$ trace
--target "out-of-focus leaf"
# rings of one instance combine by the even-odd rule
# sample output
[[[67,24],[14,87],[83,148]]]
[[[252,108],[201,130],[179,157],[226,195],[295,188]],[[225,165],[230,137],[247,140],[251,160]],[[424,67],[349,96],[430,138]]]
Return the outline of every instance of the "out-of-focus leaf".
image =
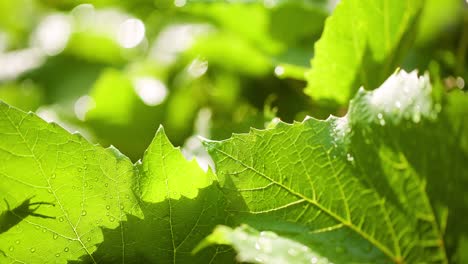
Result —
[[[338,5],[331,16],[327,20],[321,39],[315,44],[315,55],[311,62],[312,67],[307,76],[308,85],[305,92],[316,99],[329,99],[334,100],[341,104],[345,104],[359,86],[372,87],[378,86],[390,73],[394,71],[399,62],[400,57],[411,43],[413,32],[423,1],[417,0],[413,1],[399,0],[394,1],[380,0],[371,0],[367,1],[357,0],[343,0]]]
[[[292,240],[278,236],[275,232],[265,231],[260,232],[248,226],[244,225],[233,229],[226,226],[219,226],[193,251],[198,251],[203,248],[212,244],[220,244],[231,245],[238,253],[237,258],[238,262],[279,264],[284,263],[295,263],[300,264],[304,263],[323,264],[331,263],[325,258],[323,258],[308,247],[302,244]]]
[[[21,83],[7,83],[0,86],[0,99],[9,104],[25,111],[35,111],[43,102],[43,92],[40,88],[30,81],[25,81]]]

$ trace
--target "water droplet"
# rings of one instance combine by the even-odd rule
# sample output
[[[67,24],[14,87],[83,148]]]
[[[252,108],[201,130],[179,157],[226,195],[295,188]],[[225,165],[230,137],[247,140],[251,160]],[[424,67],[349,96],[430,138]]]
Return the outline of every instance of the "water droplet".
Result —
[[[59,217],[58,219],[61,223],[62,221],[63,223],[64,219],[63,217]]]
[[[56,253],[55,255],[56,257],[60,257],[60,253]]]
[[[115,220],[115,218],[111,216],[110,218],[109,216],[109,221],[112,222],[116,221]]]
[[[12,246],[10,246],[9,249],[9,251],[14,251],[14,247]]]
[[[16,240],[15,243],[16,244],[20,244],[20,240]]]
[[[104,183],[106,184],[103,186],[108,187],[108,183]]]
[[[381,126],[385,126],[386,123],[384,119],[381,119],[379,122]]]
[[[124,208],[124,206],[122,205],[120,205],[120,209],[123,210]]]
[[[58,237],[58,234],[56,233],[53,234],[53,238],[55,241]]]
[[[82,168],[78,168],[78,172],[82,172]]]
[[[86,210],[82,210],[81,214],[82,216],[86,216],[87,213]]]
[[[91,239],[89,236],[87,239],[88,242],[92,240]]]
[[[36,252],[36,249],[34,248],[30,248],[30,252],[32,253]]]
[[[68,246],[67,248],[66,246],[64,249],[65,252],[68,252],[69,250]]]
[[[54,172],[51,176],[52,179],[55,179],[56,178],[56,174]]]
[[[43,233],[46,233],[47,231],[46,227],[45,229],[44,227],[42,230]]]
[[[106,209],[109,210],[110,210],[110,206],[108,205],[106,205]]]

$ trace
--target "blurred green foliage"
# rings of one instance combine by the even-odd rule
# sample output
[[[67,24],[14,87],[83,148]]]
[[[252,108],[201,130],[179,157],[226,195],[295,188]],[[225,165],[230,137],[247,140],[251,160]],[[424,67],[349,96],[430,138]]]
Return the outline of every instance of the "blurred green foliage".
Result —
[[[105,145],[114,145],[135,161],[149,144],[160,124],[164,125],[168,136],[173,143],[194,152],[197,146],[189,146],[191,135],[200,135],[214,139],[228,138],[233,133],[247,132],[250,127],[263,128],[275,117],[287,122],[301,120],[307,115],[324,118],[330,114],[341,115],[347,111],[342,101],[318,101],[304,94],[304,76],[314,56],[314,43],[320,38],[328,17],[332,12],[337,1],[317,0],[261,0],[245,1],[146,0],[128,1],[106,0],[82,1],[60,0],[0,0],[0,99],[24,110],[36,112],[46,120],[56,122],[71,130],[78,130],[91,141]],[[431,64],[440,66],[440,78],[449,90],[464,89],[464,81],[468,76],[466,66],[466,51],[468,44],[468,27],[466,2],[461,0],[427,0],[418,16],[416,34],[407,51],[397,63],[401,68],[427,70]]]

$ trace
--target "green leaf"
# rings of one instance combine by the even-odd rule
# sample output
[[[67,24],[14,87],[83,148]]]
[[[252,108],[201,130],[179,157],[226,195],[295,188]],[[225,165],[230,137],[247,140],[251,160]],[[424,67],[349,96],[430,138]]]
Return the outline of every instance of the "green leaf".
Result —
[[[334,100],[343,105],[355,92],[356,88],[362,85],[366,87],[375,87],[385,80],[390,73],[394,71],[399,62],[399,58],[405,51],[407,46],[411,43],[412,31],[423,2],[419,0],[414,1],[398,0],[394,1],[382,0],[344,0],[339,3],[331,17],[327,19],[322,37],[315,45],[315,55],[311,62],[312,67],[307,75],[308,85],[305,92],[316,99],[329,99]]]
[[[214,247],[194,257],[190,251],[217,225],[226,223],[225,201],[212,171],[203,172],[194,161],[186,161],[179,150],[172,146],[161,128],[157,133],[143,159],[143,163],[132,164],[129,159],[112,147],[107,149],[89,143],[79,134],[70,134],[53,123],[47,123],[31,113],[25,113],[1,102],[0,108],[0,198],[7,202],[0,208],[0,262],[62,263],[71,262],[98,263],[139,263],[143,262],[206,263],[211,261],[228,262],[233,259],[231,251],[222,247]]]
[[[212,244],[224,244],[233,246],[238,253],[237,259],[239,262],[260,263],[301,263],[324,264],[331,263],[325,258],[323,258],[311,251],[309,247],[292,240],[278,236],[275,232],[265,231],[260,232],[246,225],[233,229],[226,226],[219,226],[194,250],[197,251]]]
[[[462,152],[457,144],[462,139],[447,124],[446,112],[439,113],[441,106],[432,99],[432,89],[427,76],[418,78],[416,73],[399,72],[391,77],[379,88],[371,93],[361,90],[352,101],[348,115],[341,118],[331,117],[324,121],[309,118],[300,123],[289,124],[279,123],[274,129],[262,130],[252,130],[249,134],[235,135],[229,140],[217,142],[209,141],[205,143],[216,164],[218,176],[226,179],[224,187],[233,205],[229,210],[240,213],[239,219],[259,229],[273,230],[281,235],[285,234],[305,243],[315,251],[336,263],[361,262],[384,262],[405,263],[428,262],[446,263],[448,259],[444,246],[444,218],[439,215],[439,204],[451,207],[455,195],[450,196],[450,190],[460,192],[467,184],[467,153]],[[460,214],[466,211],[466,205],[453,208],[462,209],[448,212],[460,223]],[[451,159],[445,158],[451,153],[455,153]]]
[[[198,189],[206,187],[212,184],[215,176],[210,170],[206,173],[201,169],[195,160],[187,162],[178,148],[174,148],[165,134],[161,125],[151,145],[147,150],[143,159],[143,172],[140,178],[140,183],[141,197],[144,201],[156,203],[169,198],[178,200],[182,196],[192,199],[197,197]]]
[[[103,240],[102,228],[117,228],[120,222],[126,220],[126,214],[142,215],[140,209],[136,207],[137,199],[134,195],[131,188],[134,178],[134,168],[130,160],[113,148],[105,149],[89,143],[79,134],[72,135],[56,125],[47,123],[31,113],[27,114],[0,102],[0,198],[6,202],[2,204],[0,243],[0,249],[4,254],[0,254],[1,262],[20,262],[39,263],[50,262],[63,263],[69,260],[76,260],[83,255],[90,255]]]
[[[195,256],[190,252],[217,224],[226,224],[227,216],[225,209],[225,202],[215,180],[215,176],[210,170],[205,173],[198,165],[195,160],[187,161],[182,155],[179,149],[173,147],[166,136],[161,126],[144,156],[142,165],[138,165],[139,171],[137,192],[141,200],[139,205],[143,212],[144,219],[129,216],[128,221],[122,223],[121,229],[104,230],[104,242],[95,253],[95,258],[105,262],[146,263],[206,263],[210,261],[229,262],[234,258],[229,249],[215,247]],[[122,229],[124,232],[127,243],[122,243]]]

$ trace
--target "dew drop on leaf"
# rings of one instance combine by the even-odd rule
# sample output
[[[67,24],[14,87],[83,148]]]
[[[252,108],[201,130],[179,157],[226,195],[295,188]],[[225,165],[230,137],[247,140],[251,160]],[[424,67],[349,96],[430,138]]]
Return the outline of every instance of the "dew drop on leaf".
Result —
[[[109,221],[112,222],[116,221],[115,220],[115,218],[111,216],[110,218],[109,216]]]
[[[82,216],[86,216],[87,215],[87,211],[86,210],[82,210],[81,214]]]
[[[110,206],[108,205],[106,205],[106,209],[109,210],[110,210]]]
[[[65,252],[68,252],[69,250],[68,246],[67,248],[66,246],[64,249]]]
[[[10,246],[9,249],[9,251],[14,251],[14,247],[12,246]]]
[[[55,234],[54,232],[53,237],[54,240],[58,238],[58,234],[56,232]]]
[[[30,252],[33,253],[37,250],[34,248],[30,248]]]
[[[56,257],[60,257],[60,253],[56,253],[55,255]]]
[[[58,219],[61,223],[62,222],[64,221],[63,217],[59,217]]]
[[[19,245],[17,244],[20,244],[20,240],[16,240],[15,243],[15,244]]]

